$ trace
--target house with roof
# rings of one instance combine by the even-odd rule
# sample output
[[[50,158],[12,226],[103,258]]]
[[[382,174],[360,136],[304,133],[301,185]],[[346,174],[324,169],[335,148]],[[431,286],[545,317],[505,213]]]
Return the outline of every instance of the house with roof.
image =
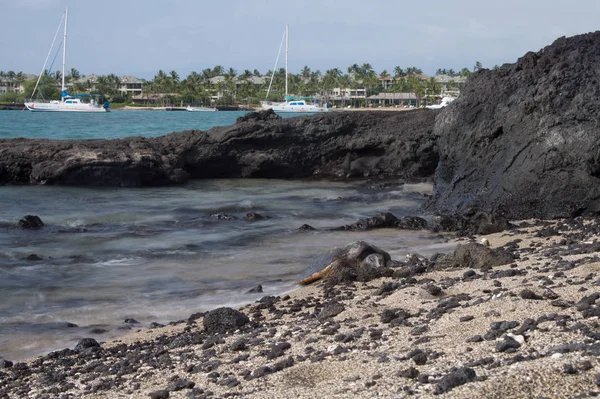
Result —
[[[120,85],[119,90],[122,94],[127,95],[136,96],[142,94],[142,88],[143,82],[142,80],[130,75],[120,76]]]

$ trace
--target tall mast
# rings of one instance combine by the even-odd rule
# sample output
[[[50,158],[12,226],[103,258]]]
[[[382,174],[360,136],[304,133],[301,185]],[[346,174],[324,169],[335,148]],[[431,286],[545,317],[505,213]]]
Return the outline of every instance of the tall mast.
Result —
[[[66,7],[65,12],[64,30],[63,45],[63,49],[62,70],[62,80],[61,97],[62,99],[62,94],[65,90],[65,73],[66,57],[67,35],[67,27],[68,11],[68,7]]]
[[[286,48],[285,61],[286,77],[285,88],[286,96],[285,101],[287,101],[288,93],[288,58],[289,38],[289,29],[287,23],[286,25],[286,35],[285,33],[286,41]]]

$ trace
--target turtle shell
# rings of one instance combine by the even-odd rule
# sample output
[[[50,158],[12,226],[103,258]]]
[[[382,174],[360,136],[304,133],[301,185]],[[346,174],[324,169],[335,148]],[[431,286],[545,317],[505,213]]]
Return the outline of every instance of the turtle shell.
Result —
[[[303,284],[301,285],[309,284],[319,279],[326,277],[330,271],[332,262],[334,262],[340,254],[341,250],[333,250],[335,251],[330,251],[315,258],[312,262],[301,274],[297,284]]]

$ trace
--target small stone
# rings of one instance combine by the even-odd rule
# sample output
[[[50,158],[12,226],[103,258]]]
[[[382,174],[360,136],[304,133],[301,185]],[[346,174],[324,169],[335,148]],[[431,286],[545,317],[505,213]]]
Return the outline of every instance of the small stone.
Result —
[[[424,354],[426,353],[420,352],[422,353],[418,353],[413,356],[412,359],[416,365],[424,365],[427,361],[427,356]]]
[[[521,291],[519,295],[522,299],[537,300],[541,300],[544,298],[531,290],[529,289],[525,289]]]
[[[427,284],[427,285],[423,287],[428,293],[434,296],[438,296],[442,294],[442,290],[439,286],[432,284]]]
[[[577,369],[571,364],[567,363],[568,364],[563,364],[563,372],[566,374],[575,374],[577,373]]]
[[[412,367],[408,367],[410,368],[403,370],[399,372],[399,376],[404,378],[413,379],[417,378],[419,374],[419,372],[416,368]]]
[[[169,398],[169,392],[166,390],[158,390],[148,394],[148,396],[152,399],[165,399]]]

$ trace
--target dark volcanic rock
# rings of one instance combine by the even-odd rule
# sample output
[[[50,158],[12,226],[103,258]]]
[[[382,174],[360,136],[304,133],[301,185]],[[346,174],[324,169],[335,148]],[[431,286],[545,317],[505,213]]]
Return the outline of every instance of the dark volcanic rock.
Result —
[[[267,113],[251,115],[232,126],[214,128],[208,131],[186,131],[155,138],[136,137],[114,140],[78,140],[58,141],[43,139],[0,139],[0,184],[18,183],[138,187],[180,184],[191,178],[259,177],[266,178],[368,176],[397,177],[417,181],[433,176],[438,160],[437,143],[433,135],[434,120],[437,112],[418,111],[392,112],[334,112],[294,118],[275,119]]]
[[[255,112],[250,112],[236,119],[236,123],[239,123],[253,121],[266,121],[283,119],[278,115],[271,109],[268,110]]]
[[[95,339],[91,338],[82,338],[84,339],[80,339],[74,349],[76,352],[80,352],[85,350],[89,348],[100,347],[100,345]]]
[[[436,171],[434,192],[428,208],[440,213],[464,214],[475,208],[501,215],[511,220],[535,217],[550,218],[597,214],[600,209],[600,141],[596,138],[600,125],[597,115],[600,111],[600,102],[597,93],[600,69],[594,67],[600,63],[600,31],[567,38],[562,37],[536,53],[529,52],[513,64],[506,64],[496,70],[482,70],[473,74],[468,80],[460,98],[444,108],[436,119],[435,134],[439,138],[440,162]]]
[[[37,216],[33,215],[27,215],[23,217],[23,218],[19,220],[18,225],[20,228],[27,229],[38,229],[44,226],[44,224],[41,219]]]
[[[477,268],[498,266],[510,263],[514,260],[513,255],[508,251],[502,248],[489,248],[481,244],[475,243],[469,243],[464,245],[460,245],[451,253],[437,260],[435,264],[435,269],[462,268]]]
[[[213,310],[207,313],[204,317],[203,321],[204,329],[209,333],[224,333],[233,331],[243,326],[249,322],[249,318],[244,314],[234,309],[225,307]]]

